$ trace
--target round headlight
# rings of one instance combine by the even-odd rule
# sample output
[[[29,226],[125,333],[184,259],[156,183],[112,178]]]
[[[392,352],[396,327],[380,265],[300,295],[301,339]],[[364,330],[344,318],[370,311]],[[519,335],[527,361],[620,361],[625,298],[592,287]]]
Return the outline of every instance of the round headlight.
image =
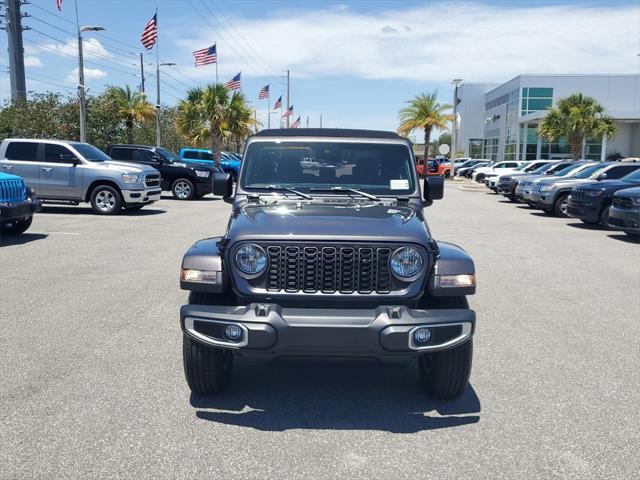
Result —
[[[267,256],[265,251],[260,246],[252,244],[244,244],[236,251],[235,260],[238,267],[242,272],[248,275],[256,275],[262,272],[266,268],[267,262]]]
[[[415,247],[402,247],[395,251],[391,257],[390,264],[393,273],[399,277],[406,278],[412,277],[414,275],[419,272],[423,265],[423,258],[420,252]]]

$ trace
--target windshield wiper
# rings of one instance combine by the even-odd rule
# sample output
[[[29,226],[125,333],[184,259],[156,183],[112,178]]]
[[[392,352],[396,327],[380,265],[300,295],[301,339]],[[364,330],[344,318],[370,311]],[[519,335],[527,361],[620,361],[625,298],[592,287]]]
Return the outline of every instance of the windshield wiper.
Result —
[[[268,185],[263,187],[259,187],[272,191],[280,191],[292,193],[304,199],[308,200],[312,200],[313,198],[312,196],[299,191],[294,188],[288,187],[283,187],[279,185]]]
[[[323,188],[313,188],[309,191],[316,192],[340,192],[356,194],[371,200],[377,201],[381,200],[379,198],[373,195],[353,188],[336,186],[337,187]]]

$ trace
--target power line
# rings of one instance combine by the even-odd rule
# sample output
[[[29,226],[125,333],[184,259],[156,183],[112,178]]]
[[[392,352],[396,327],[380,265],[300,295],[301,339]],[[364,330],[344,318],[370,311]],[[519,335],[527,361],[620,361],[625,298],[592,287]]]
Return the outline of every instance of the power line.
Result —
[[[34,3],[29,3],[30,7],[34,7],[42,11],[47,14],[56,18],[64,21],[74,26],[76,25],[75,22],[66,18],[61,14],[56,14],[52,13],[44,8]]]
[[[270,70],[275,72],[279,70],[276,68],[261,57],[259,51],[253,47],[253,45],[247,40],[243,36],[235,27],[228,17],[226,16],[224,12],[215,0],[211,0],[212,5],[217,9],[220,14],[230,26],[238,35],[245,43],[249,49],[250,49],[257,55],[260,62]]]
[[[243,57],[234,47],[231,42],[227,42],[227,44],[231,49],[240,59],[244,63],[259,76],[264,78],[264,73],[259,71],[255,68],[251,62],[246,61]],[[198,9],[194,5],[191,0],[186,0],[192,8],[197,14],[200,17],[212,28],[215,32],[217,30],[212,23],[209,23],[208,16],[204,14]],[[207,10],[210,15],[219,23],[211,11],[203,4]],[[220,24],[223,28],[225,27]]]

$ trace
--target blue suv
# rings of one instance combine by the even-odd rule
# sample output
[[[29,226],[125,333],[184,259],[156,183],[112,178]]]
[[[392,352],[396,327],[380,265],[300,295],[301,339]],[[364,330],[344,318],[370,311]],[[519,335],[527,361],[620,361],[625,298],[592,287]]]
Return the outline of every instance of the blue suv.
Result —
[[[30,226],[32,222],[32,215],[41,209],[41,201],[34,197],[34,193],[32,189],[27,186],[21,177],[14,175],[0,172],[0,234],[5,235],[17,235],[26,231]]]
[[[205,149],[187,148],[183,148],[178,152],[181,158],[190,162],[212,164],[213,162],[213,154],[211,150]],[[234,154],[226,152],[221,152],[220,165],[224,172],[230,174],[234,182],[237,181],[240,169],[241,162],[239,158]]]

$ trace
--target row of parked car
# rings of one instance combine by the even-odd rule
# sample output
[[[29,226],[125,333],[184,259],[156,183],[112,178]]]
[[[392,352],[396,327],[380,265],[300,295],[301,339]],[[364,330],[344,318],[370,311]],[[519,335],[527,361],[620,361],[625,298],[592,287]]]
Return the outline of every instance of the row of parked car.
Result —
[[[31,224],[33,214],[41,209],[41,201],[72,204],[89,203],[95,213],[103,215],[115,214],[123,210],[138,210],[160,199],[161,191],[170,191],[177,200],[190,200],[213,192],[213,175],[221,170],[230,174],[233,179],[237,178],[241,162],[240,154],[221,152],[220,168],[215,165],[212,151],[203,149],[183,148],[178,155],[162,147],[139,145],[109,145],[105,153],[91,144],[68,141],[29,139],[5,139],[0,144],[0,233],[6,235],[24,233]]]
[[[488,188],[514,202],[526,203],[551,215],[576,218],[585,223],[620,230],[634,237],[640,236],[640,158],[627,158],[614,162],[555,160],[539,160],[524,162],[513,161],[491,162],[484,160],[468,160],[460,164],[455,170],[455,174],[484,184]]]

